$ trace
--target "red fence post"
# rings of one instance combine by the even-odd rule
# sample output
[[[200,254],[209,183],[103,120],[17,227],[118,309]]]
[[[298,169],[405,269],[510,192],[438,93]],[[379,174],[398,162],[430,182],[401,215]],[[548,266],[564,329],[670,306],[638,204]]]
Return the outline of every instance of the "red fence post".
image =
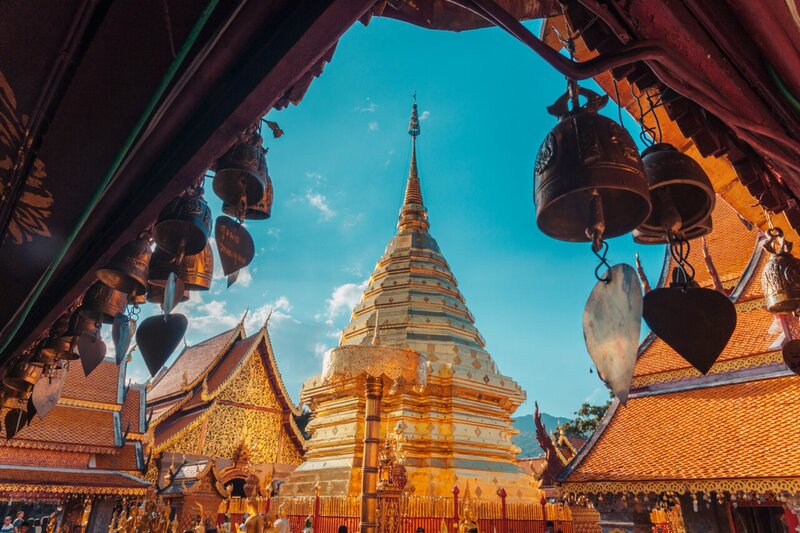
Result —
[[[508,533],[507,517],[507,513],[506,500],[507,494],[504,488],[500,487],[497,491],[497,495],[501,498],[501,533]]]
[[[320,515],[320,489],[319,485],[315,485],[315,498],[314,503],[313,514],[312,527],[315,532],[319,531],[318,528],[318,519]]]
[[[544,495],[543,494],[540,500],[540,504],[542,508],[542,530],[544,531],[546,528],[547,519],[546,506],[547,501]]]
[[[458,496],[460,492],[459,488],[455,485],[452,490],[453,498],[453,510],[454,532],[458,533],[459,513],[458,500]]]

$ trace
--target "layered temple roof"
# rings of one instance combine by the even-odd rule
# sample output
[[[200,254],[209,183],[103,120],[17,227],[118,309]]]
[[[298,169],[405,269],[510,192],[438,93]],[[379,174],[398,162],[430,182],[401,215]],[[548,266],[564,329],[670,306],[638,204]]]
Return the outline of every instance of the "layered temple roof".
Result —
[[[143,386],[125,385],[127,361],[118,366],[113,359],[105,359],[87,378],[79,365],[74,362],[68,370],[61,397],[56,405],[43,420],[36,417],[12,439],[0,439],[0,493],[12,497],[24,497],[46,493],[59,494],[102,494],[143,495],[149,483],[140,477],[144,466],[142,443],[146,429],[145,408],[146,392]]]
[[[650,335],[641,346],[627,406],[613,402],[598,430],[561,476],[564,493],[724,491],[800,492],[800,466],[795,459],[800,453],[800,429],[795,418],[800,406],[800,378],[787,370],[779,348],[792,335],[777,318],[766,311],[759,277],[768,254],[762,253],[760,233],[747,227],[730,207],[718,198],[714,216],[714,230],[707,238],[707,254],[699,240],[693,241],[690,260],[697,272],[696,279],[702,286],[721,289],[733,298],[737,312],[737,325],[731,341],[705,377],[660,339]]]
[[[152,412],[153,454],[173,452],[216,458],[230,458],[243,439],[258,446],[260,451],[254,454],[255,463],[299,464],[305,440],[294,419],[302,413],[292,401],[284,386],[269,337],[266,322],[254,335],[246,336],[242,321],[237,326],[198,344],[185,348],[173,364],[156,377],[148,392],[148,410]]]

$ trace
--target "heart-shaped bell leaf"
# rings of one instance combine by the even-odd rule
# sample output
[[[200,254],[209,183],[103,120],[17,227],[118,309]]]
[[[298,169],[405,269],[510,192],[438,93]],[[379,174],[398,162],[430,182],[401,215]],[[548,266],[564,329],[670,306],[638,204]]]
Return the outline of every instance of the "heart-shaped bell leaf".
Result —
[[[3,425],[4,425],[7,439],[11,439],[16,435],[18,431],[24,427],[27,415],[23,410],[14,408],[10,410],[5,416]]]
[[[240,271],[241,270],[238,270],[227,276],[227,287],[225,288],[230,288],[238,279]]]
[[[36,409],[38,417],[43,420],[56,404],[60,398],[62,392],[65,379],[65,372],[62,370],[50,376],[45,376],[38,380],[32,391],[31,399]]]
[[[600,281],[595,285],[585,306],[583,317],[583,330],[587,349],[598,371],[598,374],[622,403],[626,404],[636,360],[641,327],[643,300],[640,286],[635,269],[627,264],[619,264],[612,267],[606,274],[607,283]]]
[[[78,351],[85,376],[89,376],[92,371],[97,368],[104,358],[107,350],[105,343],[93,333],[84,333],[80,335],[78,342]]]
[[[27,404],[25,415],[25,420],[24,422],[27,426],[31,421],[37,414],[37,410],[32,398],[29,398]]]
[[[130,319],[122,313],[117,313],[112,326],[112,337],[114,344],[116,362],[119,366],[126,355],[136,331],[136,320]]]
[[[796,374],[800,375],[800,339],[789,340],[783,347],[782,352],[783,358],[785,363],[790,370]]]
[[[164,313],[166,315],[170,314],[177,304],[180,302],[185,290],[183,281],[172,272],[168,276],[164,289],[164,295],[161,306]]]
[[[712,289],[691,287],[685,288],[679,286],[652,290],[644,298],[643,318],[654,333],[699,371],[704,374],[708,372],[724,349],[735,330],[737,319],[735,307],[728,297]]]
[[[181,341],[188,327],[188,319],[183,315],[178,313],[163,316],[151,316],[144,320],[136,332],[136,340],[140,351],[151,375],[155,375],[163,365]]]
[[[253,239],[247,230],[240,224],[229,217],[221,216],[216,219],[215,228],[215,237],[224,274],[227,276],[250,264],[254,256],[255,251]]]

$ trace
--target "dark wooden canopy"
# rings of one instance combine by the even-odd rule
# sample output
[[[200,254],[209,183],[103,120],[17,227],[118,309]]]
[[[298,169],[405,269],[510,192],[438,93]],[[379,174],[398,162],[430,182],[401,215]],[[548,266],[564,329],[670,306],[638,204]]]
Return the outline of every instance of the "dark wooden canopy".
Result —
[[[433,29],[461,31],[499,23],[535,49],[538,45],[515,26],[517,20],[548,17],[564,20],[586,53],[573,63],[537,49],[552,65],[577,78],[595,77],[610,69],[614,77],[634,84],[641,90],[654,87],[668,97],[670,117],[703,154],[727,160],[755,203],[785,214],[793,227],[800,228],[800,24],[796,2],[781,0],[429,0],[82,0],[10,0],[0,6],[0,273],[0,364],[31,345],[94,279],[94,272],[121,246],[154,221],[163,206],[207,169],[244,129],[273,107],[297,103],[331,55],[340,36],[360,18],[365,22],[375,13]],[[551,36],[547,50],[561,47]]]

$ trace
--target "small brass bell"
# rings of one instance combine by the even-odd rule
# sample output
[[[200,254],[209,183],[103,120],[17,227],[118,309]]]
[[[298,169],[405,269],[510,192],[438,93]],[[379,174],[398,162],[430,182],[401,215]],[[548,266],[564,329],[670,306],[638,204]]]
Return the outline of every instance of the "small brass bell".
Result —
[[[764,250],[768,252],[770,256],[764,267],[761,280],[766,302],[767,309],[772,313],[784,314],[793,313],[800,309],[800,260],[791,255],[792,243],[785,240],[781,228],[772,228],[766,231],[768,239],[763,246]]]
[[[214,266],[214,260],[211,245],[207,244],[206,248],[201,253],[185,257],[181,264],[178,276],[183,282],[185,291],[205,291],[209,290],[212,282]]]
[[[212,222],[210,209],[202,196],[203,190],[190,188],[186,193],[172,200],[161,212],[155,225],[154,236],[155,241],[159,248],[175,256],[192,255],[202,252],[207,243],[211,230]]]
[[[212,282],[214,263],[213,255],[210,242],[201,253],[186,256],[178,263],[176,258],[158,248],[151,258],[149,283],[163,288],[170,273],[175,273],[184,282],[184,289],[188,291],[199,290],[209,290]]]
[[[109,286],[124,293],[133,295],[146,293],[148,266],[151,254],[150,243],[146,237],[140,236],[139,238],[126,244],[119,249],[105,266],[96,272],[98,279]]]
[[[41,376],[44,368],[42,364],[28,362],[24,362],[18,364],[11,372],[4,377],[3,384],[14,390],[22,392],[29,392]]]
[[[127,294],[112,288],[99,281],[98,281],[87,290],[79,311],[87,317],[99,322],[109,324],[113,323],[114,318],[117,313],[123,313],[127,307],[128,299]]]
[[[70,316],[67,312],[59,317],[50,329],[50,333],[42,348],[41,352],[45,358],[50,360],[67,359],[71,359],[72,339],[65,335],[69,327]]]
[[[266,151],[262,145],[262,138],[253,127],[217,161],[215,175],[213,179],[213,190],[222,200],[226,204],[240,209],[246,206],[254,205],[261,201],[266,185],[267,176]]]
[[[148,289],[147,296],[147,302],[155,304],[162,304],[164,297],[164,286],[151,284]],[[189,296],[188,291],[184,290],[183,294],[180,300],[180,304],[181,303],[188,301],[190,297]]]
[[[266,173],[266,182],[263,195],[260,201],[255,204],[247,206],[242,218],[249,220],[265,220],[270,218],[274,194],[272,183],[269,175]],[[223,204],[222,211],[226,214],[235,218],[242,213],[237,213],[236,206],[228,204]]]
[[[556,239],[575,242],[598,241],[631,232],[649,217],[651,206],[644,169],[634,141],[624,128],[612,120],[597,113],[608,102],[608,95],[601,96],[590,90],[574,86],[571,90],[549,107],[548,111],[559,118],[559,122],[546,137],[538,152],[535,167],[534,199],[537,211],[537,224],[542,232]],[[585,96],[588,101],[583,107],[578,104],[578,94]],[[571,100],[572,110],[568,109]]]
[[[69,325],[63,337],[70,340],[71,351],[73,352],[78,339],[83,333],[95,335],[98,327],[93,316],[87,316],[90,314],[84,313],[79,309],[74,312],[70,318]],[[77,354],[73,359],[78,359]]]
[[[149,265],[149,276],[148,281],[150,285],[164,286],[170,273],[178,273],[180,265],[176,257],[170,254],[162,249],[157,247],[151,257]]]
[[[671,237],[679,237],[685,240],[702,236],[708,233],[711,228],[709,217],[714,208],[716,196],[710,180],[704,170],[694,159],[680,152],[668,143],[657,143],[645,149],[642,154],[642,159],[649,186],[649,190],[653,209],[647,220],[639,226],[634,234],[634,241],[643,244],[662,244],[668,242]],[[708,219],[709,224],[703,224]]]

